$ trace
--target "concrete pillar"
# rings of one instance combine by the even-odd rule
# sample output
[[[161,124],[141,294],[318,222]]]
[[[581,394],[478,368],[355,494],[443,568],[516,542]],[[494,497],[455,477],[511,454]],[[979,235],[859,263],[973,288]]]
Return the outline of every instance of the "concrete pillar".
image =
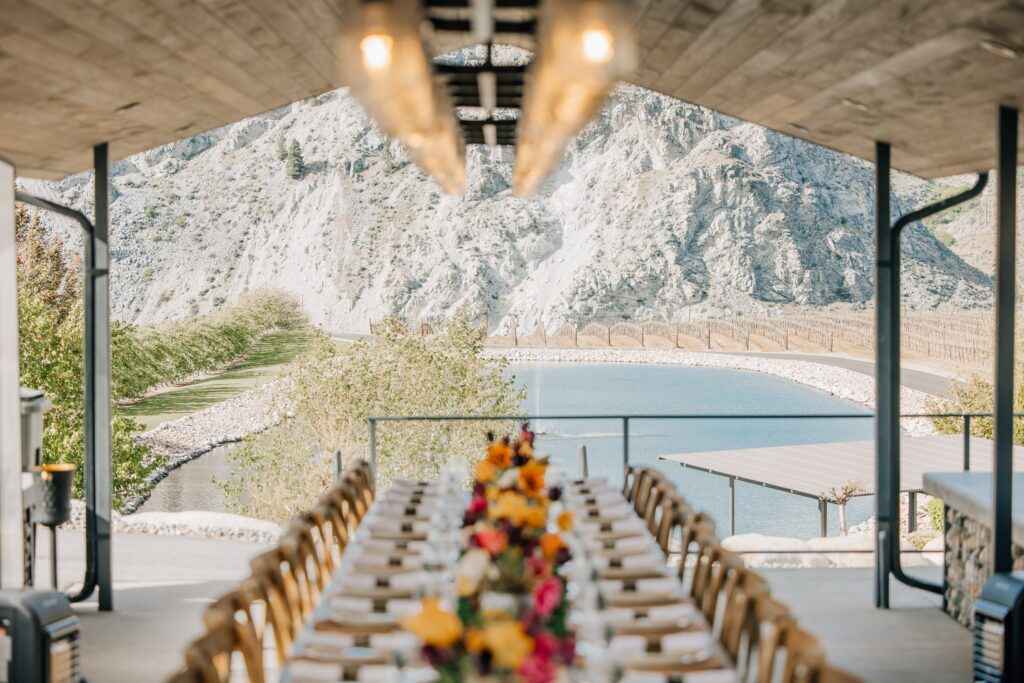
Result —
[[[15,205],[14,190],[15,168],[0,158],[0,526],[0,588],[9,589],[23,588],[24,574],[24,556],[21,455],[19,372],[16,279]]]

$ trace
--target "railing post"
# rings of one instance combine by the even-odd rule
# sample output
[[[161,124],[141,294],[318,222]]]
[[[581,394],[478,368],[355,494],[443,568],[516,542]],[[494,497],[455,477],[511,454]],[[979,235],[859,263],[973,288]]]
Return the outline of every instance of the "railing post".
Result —
[[[736,477],[729,477],[729,490],[730,506],[729,511],[730,531],[730,535],[736,535]]]
[[[372,417],[368,419],[369,426],[368,449],[368,458],[374,482],[376,484],[377,468],[377,456],[376,433],[376,419]]]
[[[335,483],[340,483],[343,469],[341,449],[336,449],[333,454],[334,460],[334,477]]]
[[[968,414],[964,414],[963,417],[964,430],[963,443],[963,471],[970,471],[970,455],[971,445],[970,441],[971,431],[971,416]]]
[[[623,471],[630,465],[629,449],[629,417],[623,415],[622,420],[623,448]]]
[[[819,522],[820,537],[824,538],[828,536],[828,515],[827,500],[821,498],[818,500],[820,517]]]
[[[914,533],[917,529],[917,491],[908,491],[908,533]]]
[[[578,457],[581,479],[587,479],[589,475],[588,454],[586,445],[581,445],[578,453]]]

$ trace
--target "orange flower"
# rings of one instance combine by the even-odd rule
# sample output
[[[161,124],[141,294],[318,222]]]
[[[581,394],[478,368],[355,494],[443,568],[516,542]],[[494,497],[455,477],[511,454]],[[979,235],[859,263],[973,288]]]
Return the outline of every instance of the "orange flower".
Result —
[[[529,507],[524,519],[526,525],[535,528],[542,528],[546,526],[547,522],[547,510],[545,506],[537,505]]]
[[[485,649],[487,643],[483,631],[479,629],[468,629],[465,635],[465,644],[467,651],[475,655]]]
[[[494,656],[494,662],[499,668],[512,669],[517,669],[525,658],[529,655],[533,648],[533,641],[525,631],[521,622],[510,620],[495,622],[487,625],[484,630],[484,640]]]
[[[519,468],[518,481],[518,489],[528,496],[533,497],[539,497],[545,492],[545,477],[547,466],[533,459]]]
[[[566,510],[559,514],[557,520],[558,527],[561,531],[566,532],[572,529],[574,522],[574,517],[571,511]]]
[[[517,454],[528,458],[532,458],[534,454],[533,446],[529,443],[524,441],[519,441],[517,444]]]
[[[450,647],[456,643],[462,636],[463,631],[461,621],[456,615],[441,608],[438,599],[428,598],[422,601],[421,610],[418,614],[408,617],[402,621],[403,628],[419,637],[427,645],[442,649]]]
[[[487,460],[495,466],[501,469],[510,467],[513,455],[512,450],[508,443],[501,441],[495,441],[488,446],[487,451]]]
[[[474,469],[474,476],[476,481],[485,484],[492,482],[497,473],[498,469],[495,465],[488,460],[481,460],[476,465]]]
[[[506,533],[500,530],[495,529],[488,527],[476,531],[475,538],[480,547],[488,552],[492,555],[496,555],[505,550],[508,544],[508,538]]]
[[[560,536],[554,533],[545,533],[540,539],[539,544],[545,558],[550,561],[553,561],[564,544]]]

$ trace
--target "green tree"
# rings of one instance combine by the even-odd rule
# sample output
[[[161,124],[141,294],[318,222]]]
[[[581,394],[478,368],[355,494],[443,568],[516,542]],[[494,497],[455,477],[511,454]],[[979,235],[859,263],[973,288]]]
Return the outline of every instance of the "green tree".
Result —
[[[19,345],[21,384],[43,390],[54,406],[44,419],[43,451],[46,462],[68,462],[76,465],[75,494],[81,497],[84,476],[83,459],[84,452],[83,325],[82,291],[77,263],[65,256],[64,245],[58,237],[46,235],[38,218],[32,218],[24,208],[19,208],[16,215]],[[149,477],[159,464],[146,448],[136,443],[132,436],[142,428],[135,420],[117,415],[113,420],[112,456],[114,469],[114,504],[119,506],[149,488]]]
[[[298,140],[293,140],[288,150],[286,162],[286,173],[293,179],[299,179],[304,175],[305,167],[301,147]]]
[[[331,480],[332,452],[341,451],[346,461],[365,455],[368,438],[367,417],[390,415],[506,415],[518,413],[524,394],[506,374],[507,362],[483,356],[483,331],[461,316],[439,332],[426,337],[411,333],[395,321],[385,321],[372,340],[341,344],[321,336],[288,373],[292,388],[281,411],[295,415],[281,425],[251,439],[233,453],[237,466],[234,478],[221,483],[233,512],[282,522],[306,506]],[[378,475],[383,483],[398,477],[434,477],[450,457],[468,461],[478,456],[488,430],[509,431],[513,425],[490,422],[430,422],[381,424],[377,433]]]

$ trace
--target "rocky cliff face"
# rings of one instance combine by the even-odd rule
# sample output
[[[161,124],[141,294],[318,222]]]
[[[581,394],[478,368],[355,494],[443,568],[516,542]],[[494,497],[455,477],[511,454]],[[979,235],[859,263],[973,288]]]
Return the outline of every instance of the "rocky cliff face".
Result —
[[[114,167],[112,221],[114,313],[124,321],[149,322],[207,311],[251,289],[270,286],[296,292],[314,321],[334,330],[365,331],[369,319],[395,314],[416,318],[443,316],[464,308],[498,326],[515,316],[524,327],[598,318],[684,319],[692,315],[867,302],[872,296],[873,180],[869,165],[633,86],[620,87],[602,114],[575,141],[561,167],[536,198],[520,199],[510,196],[511,152],[472,148],[469,154],[469,188],[464,197],[446,196],[376,130],[346,91],[338,91],[124,160]],[[991,278],[953,253],[925,227],[915,226],[904,235],[905,299],[910,307],[976,307],[991,300]],[[83,174],[57,183],[22,181],[33,191],[91,211],[91,177]],[[300,141],[307,168],[302,179],[290,179],[277,153],[280,139]],[[920,182],[902,178],[894,207],[897,213],[933,189]]]

